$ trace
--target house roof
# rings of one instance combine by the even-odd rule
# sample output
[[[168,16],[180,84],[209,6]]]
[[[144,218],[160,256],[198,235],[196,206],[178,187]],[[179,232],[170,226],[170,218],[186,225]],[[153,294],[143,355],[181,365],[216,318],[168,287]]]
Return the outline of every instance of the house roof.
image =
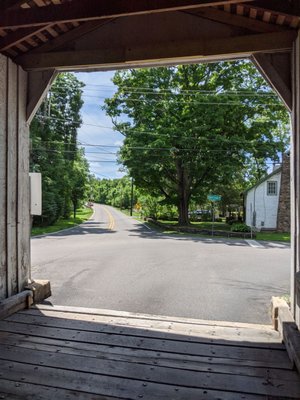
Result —
[[[268,180],[275,175],[282,172],[282,165],[274,170],[269,174],[260,179],[256,184],[244,191],[244,194],[246,194],[251,190],[257,187],[263,183],[264,182]]]
[[[210,32],[215,33],[214,25],[222,25],[233,29],[228,34],[230,39],[237,37],[243,37],[243,41],[234,41],[230,46],[226,43],[217,43],[216,47],[221,46],[221,50],[210,47],[210,43],[204,43],[202,53],[207,56],[218,54],[224,50],[224,54],[232,53],[232,49],[248,54],[250,42],[246,37],[259,34],[263,35],[251,39],[251,50],[263,51],[267,49],[279,51],[290,51],[294,39],[297,31],[300,26],[300,6],[298,0],[195,0],[134,0],[1,0],[0,7],[0,52],[10,57],[18,64],[22,65],[26,69],[44,68],[45,69],[60,65],[55,54],[50,60],[44,56],[57,49],[63,54],[62,50],[66,44],[69,52],[74,49],[74,41],[96,29],[101,29],[109,23],[113,36],[117,31],[120,36],[121,29],[115,23],[125,18],[132,20],[129,26],[133,27],[139,24],[138,18],[146,15],[154,22],[157,15],[188,15],[199,19],[198,26],[206,21]],[[183,37],[188,30],[189,20],[182,18],[183,24],[187,29],[182,28],[174,18],[174,25]],[[89,53],[78,54],[77,58],[85,57],[89,60],[88,65],[94,60]],[[37,58],[27,58],[23,56],[41,54],[42,61]],[[154,38],[153,44],[148,38],[148,45],[157,44],[158,39]],[[222,40],[224,36],[220,28],[220,33],[216,39]],[[142,33],[136,43],[142,43]],[[88,40],[88,51],[93,43]],[[103,28],[104,37],[108,32]],[[161,37],[166,40],[164,32]],[[190,55],[193,49],[189,47]],[[66,59],[71,55],[67,53]],[[37,67],[35,62],[40,63]]]

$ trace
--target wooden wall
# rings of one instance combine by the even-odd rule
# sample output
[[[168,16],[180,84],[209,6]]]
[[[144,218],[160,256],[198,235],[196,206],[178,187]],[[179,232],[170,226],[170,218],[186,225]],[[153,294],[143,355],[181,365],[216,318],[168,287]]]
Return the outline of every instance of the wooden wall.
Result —
[[[300,40],[299,35],[297,39],[294,43],[292,58],[293,105],[292,114],[292,123],[293,127],[292,131],[291,162],[291,243],[292,257],[291,280],[291,284],[292,312],[298,326],[300,326],[300,282],[299,278],[300,264]]]
[[[28,280],[30,272],[30,226],[29,203],[29,129],[26,123],[27,73],[5,56],[0,55],[0,300],[11,296],[21,291]]]

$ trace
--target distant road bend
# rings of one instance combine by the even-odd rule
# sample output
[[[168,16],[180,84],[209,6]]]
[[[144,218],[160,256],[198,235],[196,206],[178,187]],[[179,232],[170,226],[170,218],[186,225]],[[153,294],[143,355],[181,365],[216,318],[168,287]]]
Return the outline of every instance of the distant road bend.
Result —
[[[79,306],[205,319],[260,323],[270,323],[269,306],[271,296],[289,293],[289,280],[290,250],[288,245],[283,244],[261,243],[257,245],[243,240],[234,240],[190,237],[181,235],[166,235],[155,232],[136,220],[111,207],[96,204],[94,208],[95,212],[91,220],[73,229],[42,237],[32,238],[32,277],[36,279],[50,279],[52,287],[53,296],[48,300],[57,305]]]

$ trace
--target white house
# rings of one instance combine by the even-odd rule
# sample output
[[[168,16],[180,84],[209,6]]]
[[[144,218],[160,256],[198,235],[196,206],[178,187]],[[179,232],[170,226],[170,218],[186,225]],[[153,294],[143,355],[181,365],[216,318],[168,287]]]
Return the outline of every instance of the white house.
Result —
[[[245,192],[245,201],[246,225],[254,227],[258,230],[265,229],[277,229],[277,223],[280,188],[282,171],[282,167],[277,167],[274,171],[262,179],[254,186]]]

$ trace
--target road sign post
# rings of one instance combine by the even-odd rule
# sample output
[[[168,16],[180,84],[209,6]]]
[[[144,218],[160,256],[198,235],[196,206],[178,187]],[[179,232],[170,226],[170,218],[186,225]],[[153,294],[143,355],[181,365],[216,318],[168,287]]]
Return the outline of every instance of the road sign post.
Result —
[[[220,195],[210,194],[207,197],[210,202],[211,200],[212,216],[212,238],[214,234],[214,225],[215,219],[214,206],[214,202],[222,200]]]

